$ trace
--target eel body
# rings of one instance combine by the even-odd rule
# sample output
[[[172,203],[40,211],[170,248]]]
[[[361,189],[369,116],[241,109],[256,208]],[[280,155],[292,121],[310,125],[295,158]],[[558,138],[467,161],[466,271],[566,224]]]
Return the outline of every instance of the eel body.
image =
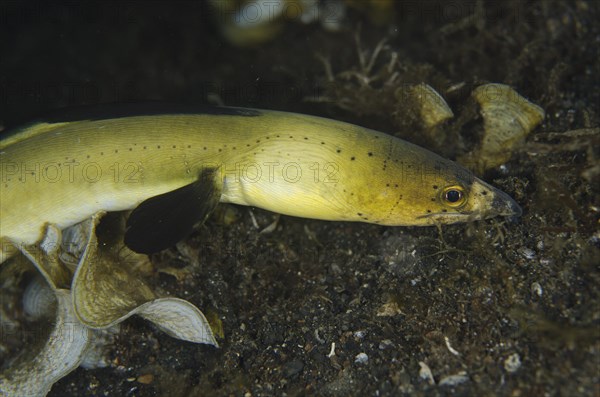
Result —
[[[509,196],[475,177],[466,169],[429,151],[389,135],[347,123],[311,116],[273,111],[240,108],[184,109],[135,107],[110,113],[103,110],[81,115],[75,114],[31,124],[13,131],[0,141],[0,263],[12,255],[19,245],[39,242],[48,223],[64,229],[101,211],[133,210],[126,237],[133,249],[142,252],[152,252],[174,243],[207,217],[218,201],[258,207],[286,215],[336,221],[357,221],[388,225],[426,225],[462,222],[495,216],[520,214],[520,208]]]

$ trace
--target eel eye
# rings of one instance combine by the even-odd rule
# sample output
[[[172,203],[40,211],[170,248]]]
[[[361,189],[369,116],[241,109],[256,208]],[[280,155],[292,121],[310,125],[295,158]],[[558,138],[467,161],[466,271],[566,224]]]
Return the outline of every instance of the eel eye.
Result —
[[[445,193],[445,197],[447,201],[451,203],[455,203],[459,201],[462,197],[462,192],[461,192],[457,190],[450,190]]]
[[[465,203],[465,196],[463,188],[459,186],[451,186],[445,188],[442,193],[442,197],[444,202],[449,206],[454,207],[459,207]]]

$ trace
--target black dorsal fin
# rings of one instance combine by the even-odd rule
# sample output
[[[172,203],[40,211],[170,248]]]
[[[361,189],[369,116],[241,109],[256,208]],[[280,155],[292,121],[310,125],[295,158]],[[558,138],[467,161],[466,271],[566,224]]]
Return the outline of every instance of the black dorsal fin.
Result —
[[[219,174],[216,169],[204,169],[200,175],[197,181],[170,192],[152,197],[144,201],[132,211],[127,221],[124,242],[129,248],[138,253],[151,254],[167,248],[177,243],[189,235],[195,227],[203,223],[213,211],[219,202],[222,188],[217,178]]]

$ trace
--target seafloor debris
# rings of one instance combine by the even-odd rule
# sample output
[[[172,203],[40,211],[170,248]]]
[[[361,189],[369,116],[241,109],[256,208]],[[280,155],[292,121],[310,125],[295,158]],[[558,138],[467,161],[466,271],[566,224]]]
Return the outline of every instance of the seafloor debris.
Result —
[[[46,343],[33,359],[29,360],[25,359],[13,362],[10,367],[0,375],[0,395],[5,396],[44,396],[49,392],[53,384],[79,366],[87,349],[93,334],[93,331],[85,327],[77,321],[73,311],[69,290],[57,289],[55,293],[57,304],[54,327]]]
[[[465,371],[460,371],[459,373],[441,378],[438,384],[440,386],[450,386],[448,387],[456,386],[463,383],[468,381],[470,379]]]
[[[347,8],[352,8],[364,15],[372,22],[378,25],[389,23],[393,18],[395,4],[394,0],[329,0],[325,1],[315,0],[211,0],[207,3],[211,6],[215,22],[223,37],[231,43],[238,46],[249,46],[261,44],[275,38],[289,22],[298,22],[304,24],[319,23],[323,29],[334,32],[339,31],[347,20]]]
[[[435,382],[432,372],[430,368],[425,362],[421,361],[419,363],[420,368],[419,373],[419,378],[427,382],[429,384],[434,386]]]
[[[105,344],[107,339],[105,329],[112,329],[125,319],[134,314],[142,316],[170,335],[183,340],[217,346],[213,333],[204,315],[192,303],[176,298],[158,298],[144,282],[113,254],[124,252],[121,243],[99,247],[95,229],[102,214],[98,214],[93,217],[62,232],[52,225],[48,226],[44,240],[37,246],[20,247],[23,254],[37,269],[44,279],[44,285],[28,288],[24,301],[29,312],[39,315],[55,306],[53,327],[44,345],[37,351],[27,351],[11,363],[0,375],[0,396],[43,396],[50,390],[53,384],[83,363],[100,363],[97,346]],[[75,275],[71,277],[68,264],[72,266],[76,257]],[[89,350],[94,356],[93,360],[85,358]],[[60,286],[71,284],[70,290]]]
[[[413,104],[418,112],[425,127],[432,128],[438,126],[454,116],[452,111],[442,96],[430,86],[424,83],[421,83],[409,88],[409,92],[413,100]]]
[[[344,20],[346,7],[342,0],[333,0],[325,3],[314,0],[282,0],[278,1],[266,0],[211,0],[207,3],[212,7],[215,16],[214,20],[223,37],[231,43],[238,46],[250,46],[260,44],[276,37],[287,23],[293,21],[305,24],[319,22],[323,28],[333,31],[339,30],[342,22]]]
[[[421,130],[422,134],[431,145],[436,146],[444,140],[439,138],[445,134],[439,129],[449,120],[454,117],[453,112],[443,97],[432,87],[425,83],[419,83],[405,86],[401,86],[396,90],[395,95],[397,101],[395,116],[406,118],[405,125],[413,125]]]
[[[461,163],[470,165],[479,173],[498,166],[509,160],[517,145],[521,144],[529,133],[543,121],[545,114],[542,108],[530,102],[509,86],[501,84],[486,84],[476,88],[471,95],[479,105],[481,114],[484,120],[484,134],[480,144],[477,148],[459,159]]]

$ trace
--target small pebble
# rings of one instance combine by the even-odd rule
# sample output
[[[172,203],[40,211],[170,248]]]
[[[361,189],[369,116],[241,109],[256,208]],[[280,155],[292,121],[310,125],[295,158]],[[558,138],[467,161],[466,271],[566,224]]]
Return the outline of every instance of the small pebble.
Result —
[[[514,353],[506,358],[504,362],[504,366],[505,370],[509,373],[513,373],[517,371],[521,366],[521,362],[520,357],[518,353]]]
[[[419,362],[420,368],[419,373],[419,377],[423,380],[427,381],[430,385],[434,385],[435,383],[431,370],[427,364],[423,362]]]
[[[526,247],[523,247],[518,250],[520,254],[524,257],[529,260],[534,259],[536,255],[534,250]]]
[[[390,317],[395,316],[401,314],[403,314],[397,302],[388,302],[379,307],[376,314],[379,317]]]
[[[536,296],[542,297],[543,293],[543,289],[540,283],[536,282],[535,282],[531,284],[531,291],[532,293],[538,295]]]
[[[469,379],[465,372],[460,372],[460,373],[453,375],[447,376],[441,379],[439,383],[439,386],[455,386],[459,384],[463,383],[469,380]]]
[[[360,352],[362,353],[357,354],[355,358],[355,363],[361,364],[365,364],[368,360],[368,356],[367,354]]]
[[[386,340],[382,340],[379,344],[379,349],[382,350],[389,349],[387,348],[393,347],[393,342],[389,339],[384,339]]]
[[[141,376],[137,377],[137,382],[139,383],[146,384],[150,384],[152,383],[154,378],[153,374],[145,374],[143,375],[139,375]]]

